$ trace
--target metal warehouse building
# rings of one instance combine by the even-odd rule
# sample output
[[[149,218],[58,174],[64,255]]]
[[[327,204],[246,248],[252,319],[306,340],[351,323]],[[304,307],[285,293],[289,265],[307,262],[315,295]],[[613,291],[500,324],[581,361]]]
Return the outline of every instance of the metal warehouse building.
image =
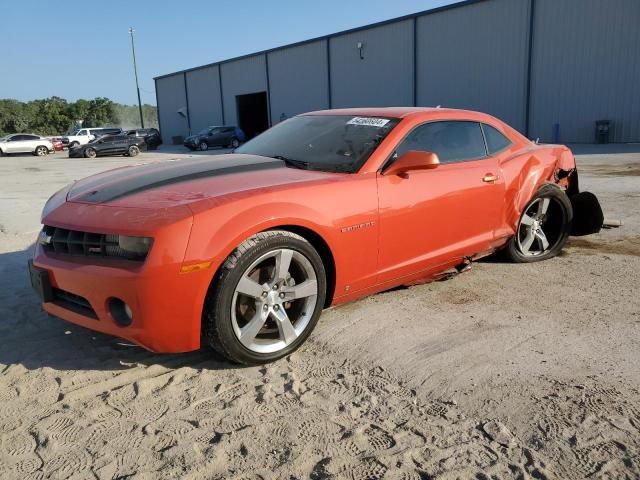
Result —
[[[471,0],[367,26],[155,78],[160,128],[165,144],[211,125],[238,125],[252,135],[285,118],[308,111],[332,108],[367,106],[443,106],[484,111],[504,120],[531,138],[566,143],[592,143],[595,139],[595,121],[611,121],[610,141],[615,142],[640,141],[640,0]]]

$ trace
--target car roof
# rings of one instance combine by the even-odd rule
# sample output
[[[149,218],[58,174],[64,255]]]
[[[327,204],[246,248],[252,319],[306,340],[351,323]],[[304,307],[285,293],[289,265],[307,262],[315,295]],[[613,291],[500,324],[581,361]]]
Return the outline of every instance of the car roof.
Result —
[[[412,116],[425,116],[423,115],[436,116],[441,115],[448,118],[455,116],[466,119],[475,119],[479,121],[485,118],[493,118],[488,115],[480,112],[459,109],[436,107],[369,107],[365,108],[351,108],[323,110],[306,113],[303,115],[334,115],[357,116],[364,116],[368,117],[377,116],[391,118],[404,118]]]

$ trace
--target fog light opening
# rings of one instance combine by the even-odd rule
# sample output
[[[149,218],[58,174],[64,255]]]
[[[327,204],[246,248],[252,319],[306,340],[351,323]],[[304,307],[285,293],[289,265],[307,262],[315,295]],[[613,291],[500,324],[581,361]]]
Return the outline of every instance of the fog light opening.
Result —
[[[111,315],[115,321],[119,326],[124,327],[130,326],[133,320],[133,313],[129,305],[120,299],[116,298],[110,298],[108,302],[108,307]]]

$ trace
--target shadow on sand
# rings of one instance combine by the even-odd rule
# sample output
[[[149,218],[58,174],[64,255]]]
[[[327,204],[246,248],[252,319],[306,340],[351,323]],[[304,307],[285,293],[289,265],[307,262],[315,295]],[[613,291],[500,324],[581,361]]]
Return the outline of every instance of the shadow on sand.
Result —
[[[0,373],[13,365],[21,365],[30,370],[46,367],[58,370],[104,370],[115,371],[129,369],[133,364],[160,365],[171,369],[186,366],[202,369],[226,369],[239,367],[224,360],[208,347],[195,352],[180,354],[155,354],[136,346],[127,346],[124,341],[74,325],[49,315],[42,310],[38,297],[32,290],[27,269],[27,262],[32,253],[33,245],[24,250],[0,254]]]

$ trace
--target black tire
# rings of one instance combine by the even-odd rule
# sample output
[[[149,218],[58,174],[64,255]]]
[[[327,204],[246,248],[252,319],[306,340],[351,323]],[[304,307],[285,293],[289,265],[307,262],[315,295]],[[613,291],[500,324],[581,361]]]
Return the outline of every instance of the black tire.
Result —
[[[73,142],[71,142],[68,147],[70,149],[79,145],[79,142],[75,141]]]
[[[140,149],[135,145],[133,145],[129,147],[127,154],[128,156],[133,157],[137,156],[140,152]]]
[[[84,157],[87,158],[96,158],[97,154],[96,150],[93,148],[87,148],[84,152]]]
[[[322,312],[326,295],[326,275],[322,260],[312,245],[299,235],[286,231],[274,230],[259,233],[244,241],[227,259],[214,278],[206,298],[203,313],[203,329],[204,337],[209,345],[232,362],[248,365],[256,365],[271,362],[290,354],[302,345],[313,330]],[[248,267],[264,254],[282,248],[291,249],[300,253],[312,264],[317,280],[317,297],[314,311],[304,331],[289,345],[275,353],[257,353],[245,347],[234,333],[231,316],[231,306],[236,287]]]
[[[33,154],[36,156],[41,156],[39,157],[46,156],[49,152],[49,151],[47,147],[42,145],[37,147],[36,148]]]
[[[545,184],[538,191],[525,208],[519,220],[515,235],[511,238],[504,251],[508,259],[517,263],[528,263],[546,260],[558,255],[567,242],[572,226],[573,212],[571,203],[566,193],[554,184]],[[536,235],[534,241],[537,245],[537,251],[525,253],[524,245],[528,237],[530,227],[525,224],[525,217],[534,210],[539,210],[539,206],[545,199],[549,201],[547,211],[540,218],[536,217],[536,223],[540,228],[545,227],[543,234],[548,244],[545,249]]]
[[[237,138],[233,138],[230,143],[229,147],[234,149],[237,148],[238,148],[239,144],[240,144]]]
[[[207,151],[209,147],[207,143],[205,141],[201,141],[198,146],[198,149],[201,151]]]

